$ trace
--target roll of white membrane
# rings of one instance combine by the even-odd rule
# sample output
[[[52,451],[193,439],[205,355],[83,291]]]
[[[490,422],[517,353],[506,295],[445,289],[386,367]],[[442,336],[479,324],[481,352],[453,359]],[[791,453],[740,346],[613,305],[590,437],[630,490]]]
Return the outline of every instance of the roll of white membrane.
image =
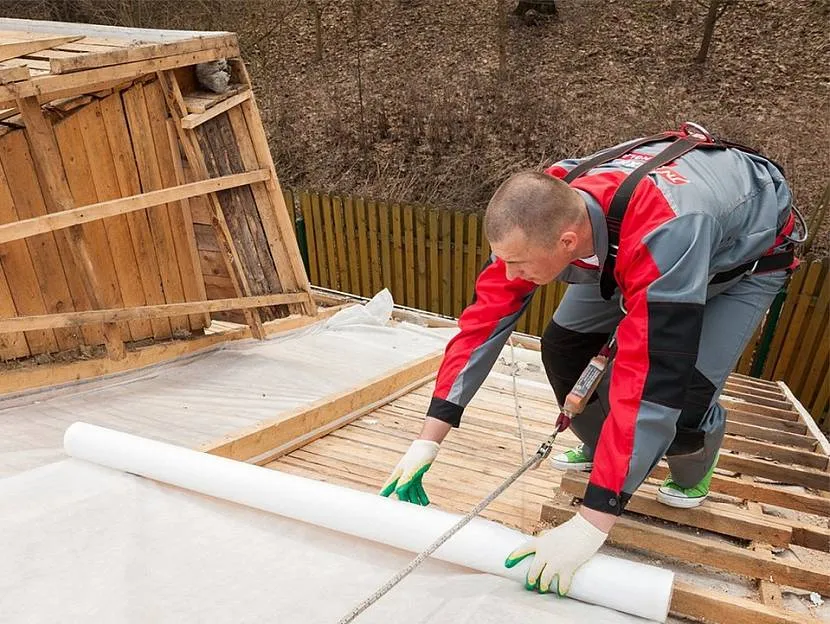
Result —
[[[179,487],[412,552],[420,552],[459,520],[461,516],[429,507],[423,507],[212,455],[84,423],[76,422],[68,428],[64,437],[64,448],[70,456]],[[669,610],[674,576],[671,571],[598,553],[576,572],[568,597],[660,622],[665,622]],[[523,533],[477,517],[431,555],[436,559],[523,582],[531,557],[509,570],[503,566],[506,555],[528,538]]]

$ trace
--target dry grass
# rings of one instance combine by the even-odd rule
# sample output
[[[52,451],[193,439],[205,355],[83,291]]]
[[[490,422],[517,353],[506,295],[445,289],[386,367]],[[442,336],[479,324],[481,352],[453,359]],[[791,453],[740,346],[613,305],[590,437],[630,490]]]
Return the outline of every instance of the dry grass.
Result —
[[[315,20],[308,0],[182,0],[172,3],[149,0],[0,1],[0,14],[62,19],[72,10],[73,19],[162,28],[222,29],[237,32],[258,93],[282,183],[479,211],[500,181],[513,170],[544,165],[566,156],[582,155],[627,138],[672,127],[687,119],[698,121],[717,134],[760,148],[785,166],[799,205],[807,212],[817,208],[830,171],[830,52],[825,29],[830,15],[829,0],[741,0],[718,22],[707,65],[694,64],[706,8],[687,0],[562,0],[558,18],[533,26],[508,22],[498,7],[512,8],[512,2],[463,0],[316,0],[321,10],[322,60],[316,60]],[[817,247],[827,250],[827,217]]]

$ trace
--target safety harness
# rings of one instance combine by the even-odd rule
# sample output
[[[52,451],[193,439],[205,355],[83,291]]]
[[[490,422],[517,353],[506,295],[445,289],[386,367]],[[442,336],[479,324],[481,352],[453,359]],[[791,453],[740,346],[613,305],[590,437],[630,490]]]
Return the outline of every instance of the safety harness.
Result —
[[[617,189],[611,201],[606,217],[608,233],[608,254],[600,276],[600,292],[607,301],[612,297],[617,286],[614,273],[623,218],[637,186],[647,174],[674,161],[683,155],[695,149],[735,149],[761,156],[758,151],[740,144],[714,139],[702,126],[686,121],[678,131],[668,131],[608,149],[581,163],[564,177],[564,181],[569,183],[595,168],[629,153],[642,146],[660,142],[671,141],[670,145],[646,161],[629,174]],[[743,264],[728,271],[715,274],[709,283],[714,284],[728,282],[746,273],[760,273],[792,268],[797,264],[794,254],[794,242],[802,242],[791,238],[795,225],[796,214],[804,227],[803,219],[793,207],[788,219],[779,232],[773,247],[761,258]],[[767,159],[783,173],[783,169],[777,162]],[[773,251],[786,243],[790,243],[781,251]],[[806,226],[803,233],[806,238]]]

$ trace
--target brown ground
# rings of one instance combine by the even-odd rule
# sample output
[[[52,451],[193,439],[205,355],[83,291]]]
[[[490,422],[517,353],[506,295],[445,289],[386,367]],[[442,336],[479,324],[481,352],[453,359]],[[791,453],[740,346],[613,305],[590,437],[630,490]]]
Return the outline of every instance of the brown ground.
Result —
[[[718,21],[708,63],[695,64],[707,2],[691,0],[559,0],[559,17],[534,26],[502,18],[515,4],[510,0],[316,0],[321,9],[322,61],[315,60],[315,31],[311,0],[180,0],[174,3],[149,0],[0,0],[0,15],[65,18],[166,28],[219,29],[237,31],[256,86],[283,184],[480,210],[500,180],[515,169],[546,164],[566,155],[581,155],[632,136],[672,127],[690,118],[720,135],[758,147],[786,166],[799,205],[808,213],[818,205],[830,168],[830,46],[826,25],[830,19],[829,0],[741,0]]]

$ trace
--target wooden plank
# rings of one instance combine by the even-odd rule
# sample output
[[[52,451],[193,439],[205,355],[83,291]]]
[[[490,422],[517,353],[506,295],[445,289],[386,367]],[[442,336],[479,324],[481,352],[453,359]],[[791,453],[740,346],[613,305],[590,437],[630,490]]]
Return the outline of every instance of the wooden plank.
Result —
[[[49,364],[6,371],[0,377],[0,395],[38,388],[47,387],[78,380],[89,379],[157,364],[211,348],[220,343],[252,338],[251,327],[242,327],[233,331],[212,333],[188,339],[155,344],[151,346],[129,351],[124,359],[117,361],[102,358],[87,360],[80,360],[68,363]],[[274,336],[299,329],[329,317],[339,311],[342,306],[320,311],[316,317],[296,315],[264,323],[263,328],[267,336]]]
[[[766,379],[770,379],[777,363],[785,338],[788,334],[793,312],[799,297],[807,272],[803,269],[796,270],[790,279],[787,289],[787,294],[784,301],[774,335],[770,345],[763,371],[761,376]]]
[[[799,485],[813,489],[825,491],[830,491],[830,474],[816,470],[772,463],[759,459],[727,453],[721,453],[718,462],[718,468],[751,475],[793,485]]]
[[[316,255],[316,264],[319,275],[319,281],[315,282],[320,286],[330,288],[331,284],[329,277],[329,262],[327,258],[327,254],[325,237],[325,227],[322,210],[320,193],[314,192],[311,197],[311,205],[313,229],[312,233],[315,239]]]
[[[819,443],[813,437],[809,436],[801,435],[741,422],[735,422],[727,419],[726,428],[726,434],[738,435],[762,441],[806,449],[813,452]]]
[[[25,314],[36,314],[45,312],[46,308],[39,288],[37,276],[30,252],[25,243],[21,241],[0,246],[0,268],[5,272],[4,286],[7,286],[9,297],[5,305]],[[16,344],[15,352],[22,356],[29,356],[30,350],[34,354],[46,353],[57,351],[58,345],[53,331],[41,331],[28,333],[21,342],[22,336],[15,336],[12,342]],[[9,181],[0,166],[0,223],[17,219],[17,212],[9,188]],[[4,136],[2,146],[5,147],[9,144]],[[5,152],[0,151],[5,156]]]
[[[223,440],[206,445],[202,450],[215,455],[246,461],[264,454],[269,454],[263,461],[272,461],[275,457],[274,452],[285,452],[292,442],[302,440],[301,445],[308,441],[307,436],[326,431],[332,426],[343,426],[352,418],[360,416],[369,406],[373,409],[395,398],[401,388],[411,389],[412,384],[421,384],[435,377],[443,355],[442,351],[434,353],[385,373],[359,386],[299,408],[261,425],[225,436]]]
[[[121,95],[116,93],[107,97],[99,102],[121,196],[128,197],[140,195],[141,188],[133,146],[128,127],[128,122]],[[161,272],[146,210],[125,213],[139,269],[141,287],[146,305],[161,304],[165,302],[162,284]],[[168,338],[173,334],[168,318],[150,320],[154,339]]]
[[[727,412],[727,422],[746,423],[763,427],[769,429],[777,430],[802,435],[807,432],[807,426],[800,422],[783,420],[778,418],[737,410],[729,409]]]
[[[428,215],[429,235],[429,305],[428,310],[436,314],[441,314],[441,298],[439,252],[439,221],[438,212],[434,209],[429,209]]]
[[[609,541],[612,545],[660,555],[685,563],[694,563],[752,578],[772,579],[775,583],[813,591],[830,583],[830,572],[807,565],[782,559],[771,559],[757,552],[722,541],[671,529],[623,516],[619,518],[609,534]],[[569,519],[577,512],[578,508],[553,502],[547,502],[542,505],[541,520],[560,524]]]
[[[237,310],[300,302],[304,299],[304,293],[279,293],[273,294],[195,302],[190,302],[87,311],[8,318],[0,319],[0,333],[75,326],[98,322],[119,322],[127,320],[157,318],[185,314],[195,314],[227,310]]]
[[[240,261],[240,269],[246,280],[251,294],[280,293],[284,288],[277,271],[254,194],[251,188],[244,187],[218,193],[217,197]],[[242,143],[238,142],[227,114],[206,124],[193,133],[198,139],[209,175],[239,173],[245,170],[240,151]],[[266,320],[285,315],[287,311],[277,308],[264,308],[258,312]],[[259,199],[269,203],[268,210],[272,210],[267,195]],[[249,158],[254,158],[252,153]]]
[[[335,244],[334,227],[334,220],[332,210],[332,202],[330,194],[324,194],[321,198],[321,208],[325,237],[326,264],[328,268],[329,282],[324,286],[336,290],[341,290]]]
[[[795,302],[795,306],[792,312],[792,317],[787,329],[789,336],[783,343],[772,374],[773,379],[784,379],[789,370],[793,355],[796,353],[796,347],[800,351],[806,347],[809,348],[813,345],[807,345],[799,339],[804,328],[804,321],[813,299],[813,295],[818,293],[820,286],[819,278],[824,270],[820,262],[812,262],[806,269],[806,275],[799,295]]]
[[[303,305],[304,313],[312,315],[316,314],[316,308],[311,295],[310,287],[294,231],[293,213],[290,217],[285,205],[281,188],[275,169],[267,137],[255,98],[244,101],[241,106],[260,167],[268,168],[271,172],[271,177],[265,183],[271,200],[272,210],[265,210],[260,205],[260,218],[274,258],[281,282],[286,289],[302,290],[308,293],[308,299]],[[251,82],[244,63],[231,60],[231,65],[239,75],[240,82],[251,87]]]
[[[115,81],[134,79],[145,75],[214,60],[239,56],[239,48],[235,45],[202,51],[176,55],[161,58],[135,62],[65,74],[41,76],[12,85],[0,85],[0,109],[12,103],[17,99],[37,96],[51,98],[63,97],[76,93],[90,92],[98,85]]]
[[[306,241],[308,253],[310,278],[313,284],[320,284],[319,263],[317,253],[317,243],[315,233],[317,225],[312,214],[311,201],[308,191],[302,191],[300,198],[300,203],[306,235]]]
[[[395,203],[389,207],[391,214],[391,233],[392,245],[391,250],[393,265],[392,281],[391,281],[393,297],[398,304],[404,304],[405,283],[404,285],[405,276],[403,266],[403,258],[404,254],[402,238],[402,221],[401,208],[399,204]]]
[[[674,615],[695,619],[710,624],[815,624],[815,619],[761,604],[751,599],[743,598],[722,592],[706,589],[681,581],[675,581],[670,611]]]
[[[630,512],[638,513],[744,539],[762,541],[777,546],[786,546],[792,542],[792,529],[779,523],[752,517],[745,513],[715,507],[711,502],[705,501],[701,506],[690,509],[678,509],[664,505],[656,500],[656,487],[645,482],[632,496],[626,508]],[[582,499],[588,480],[588,475],[565,472],[562,476],[560,490]]]
[[[160,190],[164,188],[153,133],[149,131],[151,124],[144,84],[137,84],[123,93],[122,97],[127,118],[142,192]],[[169,213],[167,203],[146,209],[160,271],[165,303],[175,303],[184,301],[184,290],[179,270]],[[169,321],[173,333],[189,332],[189,320],[185,317],[171,317]]]
[[[93,181],[91,167],[85,148],[83,122],[94,112],[92,108],[87,108],[55,124],[53,131],[63,163],[62,169],[71,197],[64,209],[70,209],[72,205],[85,205],[98,202],[99,198]],[[78,226],[88,249],[83,253],[88,253],[91,264],[89,272],[95,275],[95,308],[118,308],[123,306],[113,254],[113,245],[101,220]],[[128,341],[132,339],[128,324],[119,322],[117,326],[121,340]]]
[[[46,207],[49,212],[57,212],[73,208],[73,197],[61,157],[61,152],[55,132],[43,115],[41,108],[36,99],[30,97],[18,100],[17,106],[26,121],[26,132],[31,148],[31,153],[41,186]],[[87,238],[87,234],[81,226],[72,226],[64,237],[69,240],[67,246],[72,255],[83,283],[86,296],[93,307],[101,308],[102,299],[113,292],[105,290],[110,284],[98,275],[93,259],[94,247]],[[103,334],[109,356],[113,359],[122,359],[126,353],[118,326],[108,324],[103,326]]]
[[[169,125],[166,102],[159,81],[154,80],[145,84],[144,91],[150,123],[161,182],[164,188],[176,187],[183,179],[183,170],[178,142],[173,128],[172,137]],[[206,298],[203,282],[201,278],[193,233],[189,205],[186,200],[166,203],[176,261],[181,282],[184,301],[200,301]],[[209,317],[195,315],[187,319],[190,330],[199,330],[211,324]]]
[[[427,308],[428,302],[427,298],[428,286],[427,258],[426,239],[427,220],[426,211],[423,206],[417,206],[414,210],[415,246],[416,273],[417,295],[414,307],[418,308],[423,310]]]
[[[440,271],[441,279],[441,308],[440,312],[447,316],[453,316],[452,285],[452,266],[451,257],[452,243],[452,214],[448,211],[441,211],[440,216],[440,223],[441,231],[440,240],[441,250],[440,259],[441,267]]]
[[[380,250],[380,244],[378,207],[376,202],[370,200],[366,205],[369,238],[368,242],[371,261],[371,295],[375,294],[384,288],[382,266],[382,256]]]
[[[830,516],[830,498],[807,493],[796,492],[790,489],[764,483],[749,481],[715,473],[710,484],[712,491],[747,500],[753,500],[758,502],[815,514]],[[670,473],[669,469],[665,462],[660,462],[652,471],[649,476],[661,480],[665,479]]]
[[[209,120],[214,118],[224,113],[250,99],[253,91],[247,90],[222,101],[202,113],[191,113],[182,118],[180,122],[183,129],[193,129]]]
[[[378,221],[378,231],[377,238],[380,251],[380,267],[381,281],[380,288],[388,288],[394,298],[393,285],[393,269],[391,245],[392,239],[392,232],[390,224],[390,207],[385,203],[377,203]]]
[[[824,337],[820,340],[816,355],[812,360],[816,365],[811,367],[805,379],[799,395],[814,414],[820,415],[824,412],[825,404],[818,401],[821,395],[827,396],[829,382],[827,378],[830,373],[830,336],[826,330],[830,325],[830,316],[825,315],[824,319],[825,325]]]
[[[3,137],[0,147],[0,167],[5,173],[0,172],[0,193],[4,194],[2,201],[5,205],[0,222],[16,217],[22,219],[46,215],[46,209],[35,172],[28,145],[23,132],[13,132]],[[26,240],[26,244],[37,280],[32,282],[32,286],[39,286],[44,305],[43,312],[49,313],[74,310],[74,304],[64,267],[71,265],[71,257],[63,263],[56,238],[51,233]],[[54,332],[59,350],[73,349],[81,343],[82,334],[73,330],[62,329]],[[24,336],[9,336],[11,343],[23,342],[16,348],[25,347],[25,355],[29,355]],[[100,332],[89,334],[91,338],[103,338]],[[7,207],[13,204],[13,212]]]
[[[345,236],[345,229],[343,221],[343,204],[340,196],[332,196],[332,208],[336,257],[337,257],[338,279],[340,286],[339,290],[346,292],[355,292],[355,291],[349,280],[349,272],[347,264],[347,254]]]
[[[27,356],[30,354],[29,349],[24,334],[20,333],[0,335],[0,361],[4,361]],[[17,315],[17,311],[15,307],[11,291],[8,284],[3,267],[3,259],[0,255],[0,316],[4,317]]]
[[[417,307],[416,294],[416,261],[414,243],[414,222],[413,207],[407,204],[402,207],[403,225],[403,236],[405,263],[405,287],[406,285],[404,304],[410,307]]]
[[[826,331],[828,326],[827,319],[827,313],[830,308],[830,281],[828,273],[830,265],[826,259],[822,264],[822,272],[823,278],[819,279],[820,290],[814,304],[810,310],[803,338],[800,343],[805,346],[811,351],[815,350],[817,356],[823,342],[826,347],[827,340]],[[804,387],[807,376],[807,371],[815,365],[814,357],[806,357],[802,352],[795,360],[791,373],[787,376],[787,382],[793,393],[798,394]]]
[[[785,420],[794,421],[798,421],[799,417],[798,413],[792,410],[788,403],[788,408],[784,409],[760,404],[756,401],[751,402],[743,399],[722,394],[719,400],[725,408],[737,409],[743,411],[749,411],[763,415],[770,416]]]
[[[374,294],[372,290],[372,271],[375,264],[375,256],[373,256],[370,262],[368,236],[369,224],[366,212],[366,207],[363,197],[357,197],[355,203],[355,217],[358,241],[358,252],[360,275],[360,295],[366,297],[370,297]]]
[[[465,239],[464,224],[465,221],[463,212],[456,211],[453,216],[453,240],[452,261],[453,267],[452,276],[453,284],[452,282],[453,303],[452,312],[454,317],[459,317],[465,305],[464,292],[464,243]]]
[[[349,293],[362,294],[360,279],[361,270],[369,268],[361,265],[358,254],[358,246],[355,222],[355,208],[352,196],[346,196],[344,199],[344,212],[345,230],[346,248],[348,260],[348,279],[350,287]]]
[[[0,43],[0,61],[28,55],[43,50],[82,39],[82,36],[68,36],[66,37],[51,37],[21,41]]]
[[[6,224],[0,226],[0,244],[81,224],[99,220],[214,192],[221,190],[243,186],[266,179],[270,173],[266,170],[257,170],[249,172],[224,176],[175,186],[121,198],[94,203],[81,207]]]
[[[826,471],[828,465],[828,456],[812,452],[744,438],[731,435],[725,435],[722,444],[722,448],[734,451],[745,453],[779,462],[799,465]]]
[[[211,222],[215,228],[217,239],[223,252],[222,256],[226,266],[227,274],[231,278],[236,296],[250,296],[252,292],[246,275],[242,268],[239,251],[235,244],[217,194],[213,192],[207,196],[211,215]],[[177,122],[175,126],[179,135],[180,142],[184,149],[194,181],[210,177],[206,159],[207,155],[202,151],[197,132],[183,130]],[[180,89],[174,72],[159,72],[157,75],[170,112],[174,119],[178,119],[187,113],[183,107]],[[260,314],[257,310],[245,310],[244,315],[254,337],[264,340],[265,332]]]
[[[258,214],[259,224],[253,223],[251,227],[261,228],[265,239],[265,244],[259,252],[263,262],[268,260],[266,251],[270,251],[270,260],[276,271],[276,276],[281,290],[308,290],[308,277],[301,259],[299,268],[294,267],[293,253],[289,248],[288,242],[296,246],[294,230],[294,212],[293,203],[290,210],[285,202],[285,193],[280,192],[277,199],[267,180],[263,183],[251,185],[256,211],[249,211],[248,218],[255,222]],[[243,110],[239,108],[230,109],[227,114],[243,165],[246,170],[261,167],[269,171],[272,178],[275,174],[270,158],[270,151],[265,157],[261,157],[255,144]],[[306,302],[301,305],[288,306],[289,313],[310,313],[314,311]],[[278,218],[278,213],[287,219],[287,223],[281,223]],[[290,230],[284,235],[281,230],[283,226]],[[300,276],[295,275],[296,270],[300,270]],[[299,250],[297,246],[296,254],[299,259]],[[285,236],[289,237],[290,241],[285,241]]]
[[[478,246],[478,221],[476,213],[471,213],[467,215],[467,238],[465,254],[464,302],[465,306],[472,302],[474,295],[476,277],[478,272],[477,258]]]
[[[96,101],[77,113],[79,119],[83,145],[89,165],[89,171],[96,197],[103,202],[120,199],[121,195],[112,152],[111,152],[100,103]],[[102,221],[111,253],[120,293],[124,307],[142,306],[146,303],[141,283],[140,269],[133,246],[127,217],[123,215],[107,217]],[[147,320],[137,319],[129,323],[130,335],[133,340],[142,340],[153,336],[152,324]],[[40,217],[41,220],[58,218],[71,213],[77,213],[80,209],[74,209],[51,215]],[[0,240],[4,237],[0,226]]]
[[[810,413],[806,410],[798,399],[783,381],[779,381],[778,384],[788,400],[798,412],[801,420],[807,428],[809,432],[815,439],[821,452],[826,455],[830,455],[830,443],[827,438],[817,425]]]
[[[27,80],[30,76],[30,70],[24,65],[0,65],[0,84],[4,84]]]
[[[52,74],[64,74],[78,71],[111,66],[197,51],[238,44],[236,34],[216,34],[214,35],[200,35],[188,40],[157,44],[137,46],[75,56],[70,58],[63,58],[55,59],[51,66]]]

